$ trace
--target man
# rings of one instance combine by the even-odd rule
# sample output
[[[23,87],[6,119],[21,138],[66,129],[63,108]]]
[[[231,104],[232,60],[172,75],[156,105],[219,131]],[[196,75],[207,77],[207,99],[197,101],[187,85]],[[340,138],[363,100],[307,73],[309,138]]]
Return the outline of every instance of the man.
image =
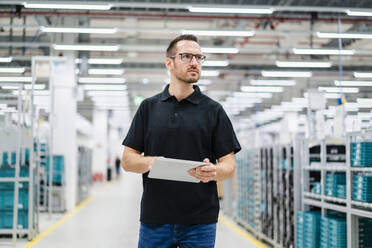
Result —
[[[181,35],[172,41],[167,50],[165,64],[170,73],[170,84],[159,94],[144,100],[139,107],[126,137],[122,143],[125,147],[121,166],[127,171],[143,174],[143,193],[141,203],[141,223],[138,248],[210,248],[214,247],[219,205],[217,193],[216,180],[221,180],[232,177],[236,166],[234,156],[241,148],[233,130],[231,123],[221,105],[200,92],[199,87],[191,85],[199,80],[203,62],[205,57],[202,53],[196,37],[192,35]],[[155,157],[161,157],[198,161],[202,161],[209,164],[189,171],[190,175],[200,180],[200,183],[193,183],[147,178]]]

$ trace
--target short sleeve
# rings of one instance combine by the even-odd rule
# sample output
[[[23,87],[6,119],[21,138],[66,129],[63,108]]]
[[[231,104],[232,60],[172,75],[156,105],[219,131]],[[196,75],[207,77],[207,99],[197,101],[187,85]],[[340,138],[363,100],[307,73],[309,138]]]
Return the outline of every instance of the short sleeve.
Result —
[[[137,111],[133,119],[129,130],[123,142],[122,141],[122,145],[129,147],[138,151],[143,152],[144,150],[144,111],[143,102],[142,102]]]
[[[223,108],[222,109],[222,105],[218,111],[216,125],[213,132],[212,141],[212,146],[215,157],[218,159],[232,152],[236,153],[240,151],[241,147],[239,143],[237,138],[230,120]]]

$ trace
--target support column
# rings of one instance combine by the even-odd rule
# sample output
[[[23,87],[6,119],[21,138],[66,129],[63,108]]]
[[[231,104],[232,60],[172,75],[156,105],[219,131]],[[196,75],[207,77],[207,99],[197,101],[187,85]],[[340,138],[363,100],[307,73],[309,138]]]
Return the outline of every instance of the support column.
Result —
[[[107,110],[103,110],[95,109],[93,113],[93,130],[94,135],[93,140],[94,140],[92,168],[93,175],[96,173],[102,173],[106,177],[108,153],[108,114]]]

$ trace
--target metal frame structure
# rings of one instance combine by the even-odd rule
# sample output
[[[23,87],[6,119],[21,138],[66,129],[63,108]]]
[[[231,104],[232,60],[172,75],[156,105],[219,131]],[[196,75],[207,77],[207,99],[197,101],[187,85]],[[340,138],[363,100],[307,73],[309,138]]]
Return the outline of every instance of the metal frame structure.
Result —
[[[372,141],[372,133],[359,132],[357,133],[348,133],[346,139],[342,140],[346,147],[346,163],[343,165],[327,165],[326,160],[326,145],[332,143],[333,139],[330,138],[319,141],[321,152],[321,161],[319,166],[309,166],[309,156],[308,141],[304,141],[303,152],[304,156],[302,158],[301,164],[303,172],[303,177],[301,178],[302,198],[302,210],[305,210],[307,207],[312,206],[320,208],[323,216],[325,216],[328,210],[338,211],[346,214],[347,228],[347,248],[359,248],[358,239],[358,217],[372,218],[372,203],[365,203],[353,201],[351,197],[353,180],[352,173],[357,172],[372,172],[372,168],[363,168],[351,167],[350,156],[350,145],[352,141],[357,139],[362,140],[368,139]],[[333,171],[345,172],[346,176],[346,199],[335,197],[326,196],[324,191],[325,187],[325,176],[327,171]],[[320,171],[321,175],[321,184],[322,190],[320,196],[309,192],[308,177],[306,171]]]
[[[34,200],[34,192],[35,182],[34,173],[35,165],[33,144],[28,148],[30,152],[29,157],[29,173],[28,177],[20,177],[20,163],[25,161],[26,148],[23,144],[23,138],[26,116],[28,115],[31,126],[29,132],[30,137],[34,138],[34,122],[33,95],[33,86],[31,90],[26,92],[30,94],[23,95],[23,84],[17,83],[2,83],[2,85],[17,87],[18,95],[2,94],[1,98],[10,98],[14,97],[18,100],[7,100],[3,101],[0,99],[0,103],[17,103],[17,130],[16,134],[17,138],[16,145],[16,151],[15,172],[14,177],[0,178],[0,183],[7,182],[14,182],[13,218],[13,229],[0,229],[0,234],[8,234],[12,235],[12,241],[10,245],[14,248],[16,246],[17,236],[22,234],[26,234],[29,240],[33,239],[36,235],[38,231],[38,218],[36,214],[35,215],[37,207]],[[28,228],[22,230],[18,228],[19,191],[20,187],[19,186],[21,182],[28,182]],[[25,106],[27,101],[29,101],[29,112],[25,113]],[[27,97],[31,97],[28,100]]]
[[[49,182],[44,181],[45,185],[45,193],[48,197],[43,199],[44,201],[48,200],[47,208],[50,219],[53,210],[60,211],[65,211],[65,181],[64,183],[65,178],[63,174],[62,179],[62,185],[57,188],[53,184],[54,161],[53,156],[54,152],[53,147],[53,131],[54,108],[54,103],[55,89],[53,79],[50,75],[53,75],[53,62],[58,61],[62,62],[67,60],[62,57],[40,56],[33,56],[32,59],[32,65],[31,69],[32,73],[32,84],[34,85],[37,79],[36,71],[38,62],[45,62],[49,64],[49,78],[50,103],[50,109],[49,118],[50,126],[48,142],[48,148],[46,151],[47,156],[49,159]],[[55,190],[60,191],[61,201],[61,205],[59,209],[53,209],[53,193]],[[40,172],[40,163],[38,163],[38,167],[37,171]],[[40,178],[38,178],[39,182],[40,184]],[[38,203],[39,205],[39,198]]]

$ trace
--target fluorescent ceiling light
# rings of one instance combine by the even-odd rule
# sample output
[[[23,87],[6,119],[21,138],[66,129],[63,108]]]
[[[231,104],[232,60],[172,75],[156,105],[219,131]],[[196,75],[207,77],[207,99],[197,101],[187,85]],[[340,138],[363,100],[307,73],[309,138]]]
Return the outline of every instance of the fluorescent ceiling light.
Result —
[[[342,95],[338,93],[325,93],[324,96],[326,99],[338,99],[342,98]]]
[[[201,74],[201,76],[210,77],[215,77],[219,76],[220,72],[218,71],[202,71]]]
[[[207,79],[202,79],[198,81],[197,84],[200,85],[209,85],[213,82],[211,80]]]
[[[356,72],[353,73],[354,77],[359,78],[372,78],[372,73]]]
[[[121,64],[123,61],[123,59],[111,58],[90,58],[89,60],[88,58],[88,63],[91,64]],[[81,63],[82,59],[75,59],[75,63]]]
[[[341,81],[335,80],[334,82],[336,86],[348,86],[361,87],[365,87],[372,86],[372,81]]]
[[[11,57],[0,57],[0,63],[7,63],[11,62],[13,58]]]
[[[241,91],[246,92],[273,92],[271,93],[283,92],[283,87],[269,87],[251,86],[241,86]]]
[[[34,96],[48,96],[50,95],[50,91],[48,90],[34,90]],[[11,93],[13,93],[13,95],[19,95],[19,91],[17,90],[15,90]],[[21,94],[24,95],[28,94],[28,92],[26,91],[21,91]]]
[[[229,61],[227,60],[215,61],[211,61],[207,60],[201,65],[204,66],[215,66],[224,67],[229,65]]]
[[[370,98],[357,98],[357,103],[360,104],[371,104],[372,106],[372,99]]]
[[[303,55],[353,55],[355,54],[355,50],[347,50],[329,49],[303,49],[293,48],[293,52],[296,54]]]
[[[308,78],[312,76],[312,72],[308,71],[268,71],[262,70],[264,71],[261,71],[262,76],[267,77],[299,77]]]
[[[0,77],[0,82],[32,82],[32,77]]]
[[[372,12],[362,11],[358,11],[346,10],[346,14],[350,16],[372,16]]]
[[[255,32],[253,31],[232,31],[224,30],[226,31],[220,30],[182,30],[182,34],[192,34],[198,36],[234,36],[247,37],[254,36]]]
[[[74,50],[83,51],[118,51],[120,47],[119,45],[68,45],[58,44],[54,44],[53,47],[56,50],[69,50],[76,51]]]
[[[311,62],[293,61],[276,61],[276,65],[277,67],[281,67],[300,68],[329,68],[333,65],[332,64],[331,62]]]
[[[318,87],[318,90],[322,92],[333,93],[357,93],[359,92],[359,88],[343,87]]]
[[[272,98],[272,93],[260,93],[244,92],[233,92],[233,96],[237,97],[252,98]]]
[[[89,69],[88,72],[88,74],[95,75],[122,75],[124,73],[124,69]]]
[[[84,10],[110,10],[112,6],[111,4],[73,4],[65,3],[61,4],[55,3],[29,3],[25,2],[23,4],[25,8],[30,8],[49,9],[65,9]]]
[[[42,32],[49,33],[82,33],[101,34],[113,34],[117,32],[117,28],[90,28],[70,27],[49,27],[41,26],[40,29]]]
[[[250,84],[252,85],[259,86],[292,86],[296,85],[296,82],[293,80],[250,80]]]
[[[189,6],[188,9],[190,12],[209,13],[219,13],[238,14],[272,14],[274,10],[273,8],[230,8],[222,7],[224,8],[210,7],[199,7]]]
[[[234,54],[239,53],[239,49],[237,48],[229,47],[231,48],[223,48],[215,47],[217,48],[209,47],[202,47],[201,50],[204,53],[215,53],[230,54]]]
[[[125,78],[112,78],[108,77],[98,78],[86,78],[80,77],[78,80],[79,83],[110,83],[121,84],[126,82]]]
[[[34,86],[34,90],[44,90],[46,86],[45,84],[35,84]],[[30,90],[32,89],[32,85],[30,84],[25,84],[24,87],[26,90]]]
[[[357,39],[372,39],[372,34],[368,34],[350,33],[326,33],[318,32],[316,33],[319,38],[340,38]]]
[[[274,105],[276,106],[272,106],[271,110],[274,111],[284,112],[287,111],[301,112],[303,109],[303,107],[299,106],[282,106]]]
[[[84,90],[94,90],[111,91],[123,91],[127,89],[127,86],[125,85],[85,85],[83,86]]]
[[[7,90],[17,90],[20,88],[18,86],[4,85],[5,86],[0,86],[2,89]]]
[[[87,94],[88,96],[95,97],[124,97],[128,95],[128,92],[126,91],[88,91]]]
[[[24,73],[25,69],[26,68],[0,68],[0,73]]]

